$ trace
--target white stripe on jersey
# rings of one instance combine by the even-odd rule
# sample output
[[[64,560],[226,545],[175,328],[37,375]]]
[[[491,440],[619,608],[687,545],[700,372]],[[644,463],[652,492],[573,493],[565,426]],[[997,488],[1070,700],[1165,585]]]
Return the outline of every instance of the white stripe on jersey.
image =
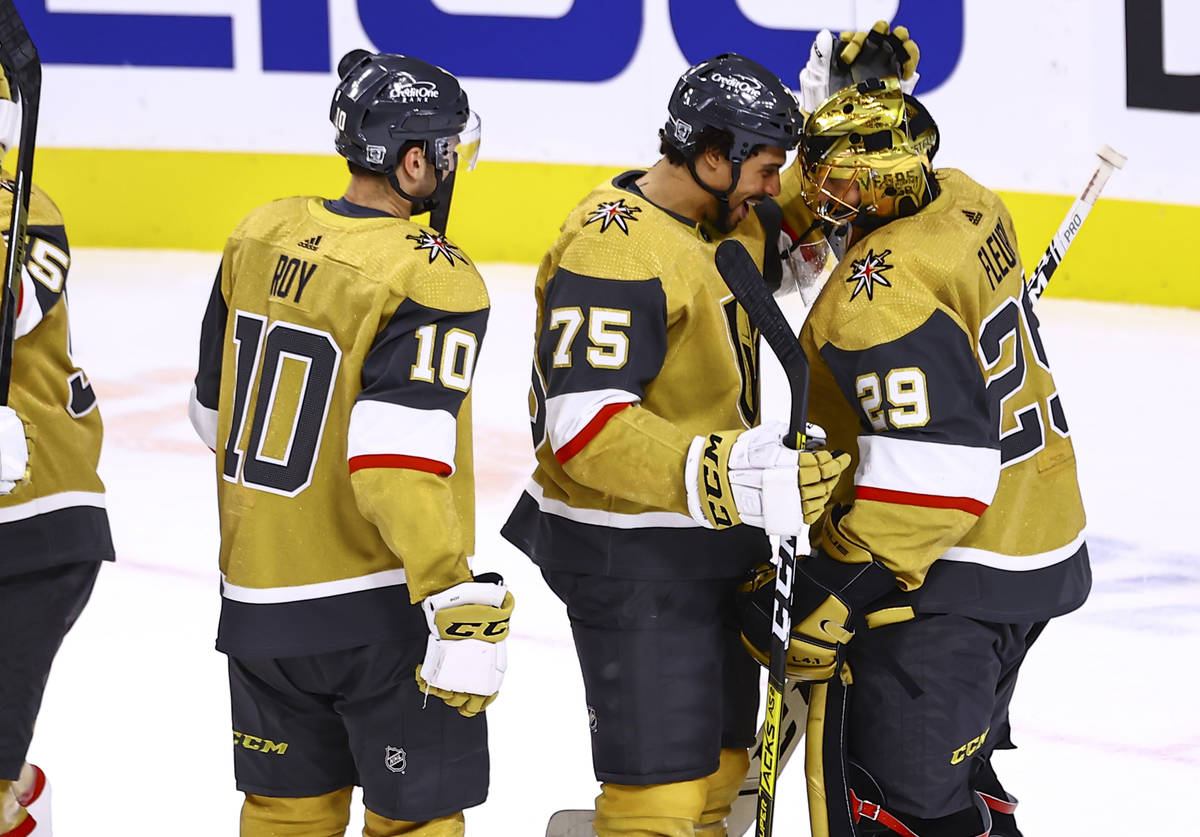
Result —
[[[858,436],[860,459],[854,478],[855,486],[944,497],[967,497],[989,506],[996,493],[1000,476],[1000,450],[871,435]]]
[[[42,309],[35,290],[34,281],[27,268],[23,265],[21,271],[21,293],[20,310],[15,322],[14,337],[19,339],[31,332],[43,318],[45,313]]]
[[[406,580],[406,572],[403,568],[383,571],[359,577],[301,585],[270,588],[248,588],[232,584],[222,575],[222,596],[227,599],[250,604],[270,604],[310,600],[404,584]]]
[[[16,505],[0,508],[0,524],[23,520],[47,513],[73,507],[88,507],[105,508],[105,497],[103,493],[76,491],[70,491],[49,495]]]
[[[535,501],[541,511],[581,523],[620,529],[663,528],[705,528],[687,515],[668,511],[635,513],[622,513],[593,509],[571,507],[564,502],[545,497],[540,486],[535,482],[531,481],[525,490]]]
[[[211,449],[215,451],[217,446],[218,411],[204,406],[199,402],[197,389],[194,383],[189,400],[188,415],[194,429],[202,441]]]
[[[1016,571],[1028,571],[1042,569],[1056,564],[1069,558],[1079,550],[1086,537],[1082,530],[1070,543],[1052,550],[1034,555],[1014,556],[968,547],[952,547],[938,560],[945,560],[982,565],[1001,570]]]
[[[556,452],[573,440],[600,411],[603,407],[613,404],[637,404],[642,399],[627,391],[612,389],[570,393],[550,397],[546,402],[546,429],[552,449]]]
[[[396,455],[422,458],[446,464],[453,474],[455,467],[457,425],[455,417],[445,410],[419,409],[381,401],[361,400],[353,405],[348,431],[347,448],[348,460],[360,456],[383,455]]]

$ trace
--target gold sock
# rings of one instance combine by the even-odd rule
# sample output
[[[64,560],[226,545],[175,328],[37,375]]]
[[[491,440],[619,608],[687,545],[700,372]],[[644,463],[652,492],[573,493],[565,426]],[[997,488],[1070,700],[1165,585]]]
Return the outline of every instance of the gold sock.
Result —
[[[241,837],[343,837],[349,822],[349,812],[352,788],[348,787],[319,796],[296,798],[272,797],[247,794],[241,810]]]
[[[706,800],[696,833],[709,837],[727,837],[725,821],[747,775],[749,768],[749,755],[746,749],[721,749],[718,769],[703,780],[706,784]]]
[[[696,823],[703,809],[706,791],[705,778],[690,781],[642,786],[602,783],[602,794],[596,800],[595,830],[599,837],[694,837]]]
[[[415,822],[392,820],[366,810],[363,837],[462,837],[465,833],[465,822],[463,812],[424,822]]]

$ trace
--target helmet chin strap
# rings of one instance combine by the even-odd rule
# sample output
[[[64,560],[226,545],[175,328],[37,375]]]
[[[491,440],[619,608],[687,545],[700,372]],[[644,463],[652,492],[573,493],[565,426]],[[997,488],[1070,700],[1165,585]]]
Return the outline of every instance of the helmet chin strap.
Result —
[[[420,197],[409,194],[400,186],[394,170],[387,174],[387,180],[393,190],[411,204],[411,215],[417,215],[432,211],[439,205],[440,201],[437,195],[437,190],[444,179],[446,173],[435,167],[436,184],[432,192],[428,195]]]
[[[741,162],[731,162],[731,185],[726,189],[722,191],[709,186],[699,177],[695,167],[695,158],[688,160],[687,165],[694,182],[707,192],[716,198],[718,205],[716,224],[717,228],[723,235],[733,231],[728,222],[732,211],[728,199],[736,187],[740,177]]]

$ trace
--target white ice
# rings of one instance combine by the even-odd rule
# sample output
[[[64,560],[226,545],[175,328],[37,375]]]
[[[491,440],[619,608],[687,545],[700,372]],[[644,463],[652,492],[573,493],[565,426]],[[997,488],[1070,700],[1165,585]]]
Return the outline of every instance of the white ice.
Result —
[[[57,658],[29,757],[48,770],[53,786],[56,833],[62,837],[235,835],[241,795],[234,790],[225,662],[213,647],[218,606],[213,454],[192,434],[185,407],[196,360],[198,327],[218,261],[217,254],[78,250],[70,279],[75,355],[94,383],[107,429],[102,465],[119,561],[104,567],[92,600]],[[1200,549],[1196,544],[1200,450],[1192,422],[1200,418],[1195,358],[1200,356],[1200,312],[1048,299],[1039,304],[1043,333],[1070,422],[1088,513],[1095,586],[1084,608],[1052,623],[1026,662],[1012,709],[1017,751],[996,757],[1002,779],[1022,801],[1019,816],[1027,837],[1200,833],[1191,809],[1200,785],[1200,726],[1195,646],[1200,640]],[[489,801],[467,813],[468,834],[537,837],[555,808],[589,807],[597,789],[591,771],[586,709],[565,614],[532,565],[497,533],[529,474],[531,455],[526,402],[531,344],[532,266],[485,266],[494,307],[476,376],[477,567],[500,569],[518,598],[507,680],[489,715],[493,774]],[[803,777],[796,761],[782,777],[776,834],[807,835]],[[782,417],[786,396],[777,370],[763,375],[768,414]]]

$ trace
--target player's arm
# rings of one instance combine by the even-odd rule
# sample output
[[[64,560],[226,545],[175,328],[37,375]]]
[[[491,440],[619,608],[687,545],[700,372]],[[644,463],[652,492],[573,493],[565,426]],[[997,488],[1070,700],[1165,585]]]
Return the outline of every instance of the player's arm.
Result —
[[[797,565],[788,671],[797,679],[824,680],[835,674],[839,646],[853,639],[852,618],[898,587],[909,591],[921,585],[931,565],[973,527],[994,496],[999,481],[1000,449],[983,379],[968,336],[959,321],[941,309],[898,338],[863,347],[861,333],[853,336],[854,348],[839,348],[835,339],[824,343],[811,363],[825,365],[860,418],[859,462],[853,477],[853,501],[830,511],[816,536],[816,553]],[[863,319],[849,323],[861,331],[877,326]],[[887,316],[878,309],[869,314]]]
[[[197,434],[208,447],[215,451],[217,446],[218,418],[222,357],[225,342],[228,317],[228,307],[223,290],[223,277],[227,260],[223,260],[217,271],[201,326],[198,367],[189,401],[189,418]]]
[[[17,309],[15,337],[19,339],[31,333],[64,295],[71,258],[65,228],[61,223],[29,225],[27,232],[28,239],[25,264],[21,274],[20,293],[17,300]]]
[[[16,302],[15,339],[20,340],[30,334],[64,295],[70,261],[70,253],[65,228],[55,212],[49,223],[33,224],[27,227],[28,243]],[[30,465],[25,423],[16,410],[7,405],[0,407],[0,495],[11,494],[28,475]]]
[[[361,390],[352,409],[347,438],[348,465],[358,508],[379,530],[388,546],[403,562],[413,603],[472,578],[466,559],[473,546],[473,520],[460,517],[471,510],[459,510],[448,479],[459,464],[460,413],[465,407],[476,358],[486,330],[488,308],[453,312],[408,298],[402,301],[375,340],[363,363]]]
[[[609,495],[683,514],[710,528],[723,528],[745,522],[778,534],[798,531],[803,516],[814,517],[847,460],[785,448],[780,427],[736,428],[695,437],[642,405],[646,390],[661,370],[667,351],[666,298],[659,279],[617,280],[582,276],[561,268],[547,286],[536,356],[546,382],[546,433],[557,461],[573,480]]]
[[[993,499],[1000,477],[1000,444],[984,378],[963,323],[943,309],[936,309],[925,320],[897,339],[866,348],[840,349],[835,338],[820,349],[821,361],[827,364],[843,394],[859,415],[861,431],[859,438],[860,459],[854,475],[854,499],[848,508],[835,509],[826,519],[819,536],[819,548],[831,557],[848,563],[882,562],[896,577],[902,589],[919,588],[932,564],[973,527]]]

